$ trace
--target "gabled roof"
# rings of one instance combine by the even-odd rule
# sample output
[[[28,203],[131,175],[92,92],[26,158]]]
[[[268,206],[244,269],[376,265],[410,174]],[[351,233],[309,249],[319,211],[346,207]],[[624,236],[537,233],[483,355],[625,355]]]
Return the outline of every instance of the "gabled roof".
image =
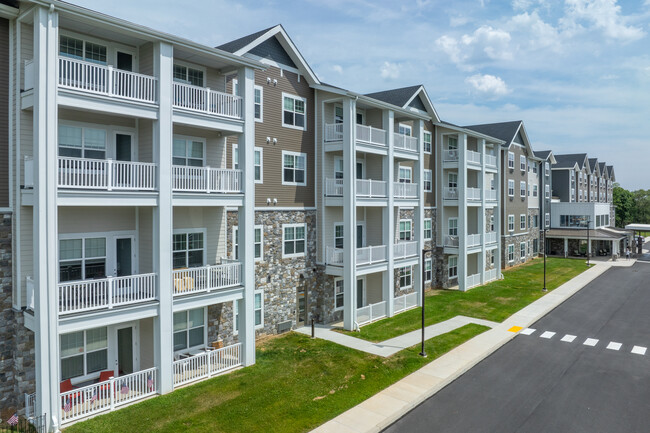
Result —
[[[423,85],[416,85],[400,88],[365,94],[365,96],[394,105],[398,106],[405,109],[413,109],[427,112],[431,115],[434,122],[439,122],[440,119]]]
[[[319,79],[305,60],[281,24],[248,35],[218,46],[217,48],[241,56],[249,57],[264,63],[270,64],[277,63],[296,69],[306,78],[310,85],[320,84]],[[260,49],[264,47],[269,51],[273,51],[282,58],[278,62],[264,56]]]
[[[609,178],[609,173],[607,169],[606,164],[605,162],[599,162],[598,164],[601,177]]]
[[[610,180],[615,182],[616,180],[614,172],[614,168],[613,165],[609,165],[605,167],[607,168]]]
[[[589,168],[588,164],[587,155],[586,153],[581,153],[577,154],[567,154],[555,155],[557,163],[553,167],[553,169],[571,169],[576,168],[580,170],[586,167]]]
[[[600,176],[600,171],[599,167],[598,160],[597,158],[588,158],[589,170],[590,168],[591,173]]]
[[[515,143],[522,145],[526,148],[530,156],[535,156],[523,123],[520,119],[516,121],[503,122],[495,123],[464,126],[464,128],[497,138],[504,141],[503,147],[510,148]]]
[[[538,158],[542,160],[547,161],[551,164],[555,164],[556,162],[555,156],[551,150],[546,150],[544,151],[534,151],[534,155]]]

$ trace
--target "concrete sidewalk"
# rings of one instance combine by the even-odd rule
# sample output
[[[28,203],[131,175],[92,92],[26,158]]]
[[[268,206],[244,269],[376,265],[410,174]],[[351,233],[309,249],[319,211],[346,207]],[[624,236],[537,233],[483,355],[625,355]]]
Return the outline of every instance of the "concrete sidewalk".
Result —
[[[419,404],[443,388],[517,335],[511,328],[524,329],[545,315],[603,273],[612,266],[628,267],[634,264],[636,260],[613,262],[601,262],[524,308],[490,330],[473,338],[356,406],[317,428],[313,432],[322,433],[378,432],[388,426]]]

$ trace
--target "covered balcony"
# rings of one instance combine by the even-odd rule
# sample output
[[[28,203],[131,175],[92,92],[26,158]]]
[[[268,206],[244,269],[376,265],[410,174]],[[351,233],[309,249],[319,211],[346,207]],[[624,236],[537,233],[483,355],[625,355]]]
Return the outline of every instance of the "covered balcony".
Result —
[[[369,144],[375,146],[380,146],[385,147],[387,144],[387,134],[385,130],[368,125],[356,124],[355,126],[356,140],[358,143]],[[343,140],[343,123],[325,123],[324,138],[324,142],[339,142]]]
[[[214,168],[206,166],[201,167],[174,165],[172,168],[172,188],[174,192],[204,193],[208,194],[213,193],[241,193],[243,185],[242,171],[238,169]]]
[[[370,246],[357,248],[356,253],[356,262],[357,266],[369,265],[387,261],[387,245],[379,245],[377,246]],[[343,266],[344,262],[344,249],[328,246],[326,249],[326,253],[327,257],[326,261],[328,265]]]
[[[418,152],[418,138],[414,137],[404,134],[395,132],[394,135],[394,148],[405,151],[414,153]]]
[[[400,242],[393,245],[393,255],[395,259],[403,259],[417,256],[419,252],[418,249],[418,241],[407,241],[405,242]]]
[[[367,179],[356,179],[356,196],[359,198],[387,198],[387,182],[379,180]],[[343,197],[343,179],[326,178],[325,183],[325,196],[330,197]]]
[[[205,293],[221,289],[238,286],[242,284],[241,271],[241,263],[229,261],[231,262],[218,265],[209,265],[196,267],[185,269],[177,269],[172,271],[173,281],[173,297],[199,293]]]
[[[394,198],[399,199],[418,199],[418,184],[414,183],[394,182]]]
[[[237,119],[243,119],[242,115],[243,99],[238,96],[187,83],[174,81],[173,86],[173,107],[209,115],[212,115]]]

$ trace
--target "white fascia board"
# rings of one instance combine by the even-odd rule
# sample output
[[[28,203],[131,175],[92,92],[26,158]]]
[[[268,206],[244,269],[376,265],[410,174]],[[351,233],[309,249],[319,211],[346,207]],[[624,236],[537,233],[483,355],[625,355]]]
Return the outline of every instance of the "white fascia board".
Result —
[[[427,111],[433,114],[432,122],[439,122],[440,118],[428,95],[424,86],[420,86],[420,87],[405,104],[403,108],[406,109],[411,102],[417,97],[421,94],[424,96],[424,104],[427,109]]]
[[[0,17],[8,19],[13,19],[17,17],[19,12],[19,9],[7,5],[1,4],[0,5]]]
[[[440,127],[463,133],[476,138],[481,138],[494,144],[503,145],[507,143],[502,140],[468,129],[438,122],[433,122],[434,125]]]

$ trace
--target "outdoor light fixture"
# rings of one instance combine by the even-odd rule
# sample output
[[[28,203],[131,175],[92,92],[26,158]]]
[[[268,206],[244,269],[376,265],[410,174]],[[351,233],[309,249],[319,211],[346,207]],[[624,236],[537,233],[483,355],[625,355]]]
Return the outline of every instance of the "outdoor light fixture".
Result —
[[[419,355],[423,357],[427,357],[424,346],[425,344],[425,278],[426,280],[425,271],[425,265],[426,253],[433,253],[433,249],[423,249],[422,254],[421,269],[422,267],[421,276],[421,304],[421,351]],[[433,257],[432,259],[432,272],[433,270]]]
[[[547,292],[546,283],[546,264],[547,250],[546,246],[547,234],[547,228],[544,228],[543,232],[544,234],[544,246],[543,244],[544,252],[544,277],[543,292]]]

